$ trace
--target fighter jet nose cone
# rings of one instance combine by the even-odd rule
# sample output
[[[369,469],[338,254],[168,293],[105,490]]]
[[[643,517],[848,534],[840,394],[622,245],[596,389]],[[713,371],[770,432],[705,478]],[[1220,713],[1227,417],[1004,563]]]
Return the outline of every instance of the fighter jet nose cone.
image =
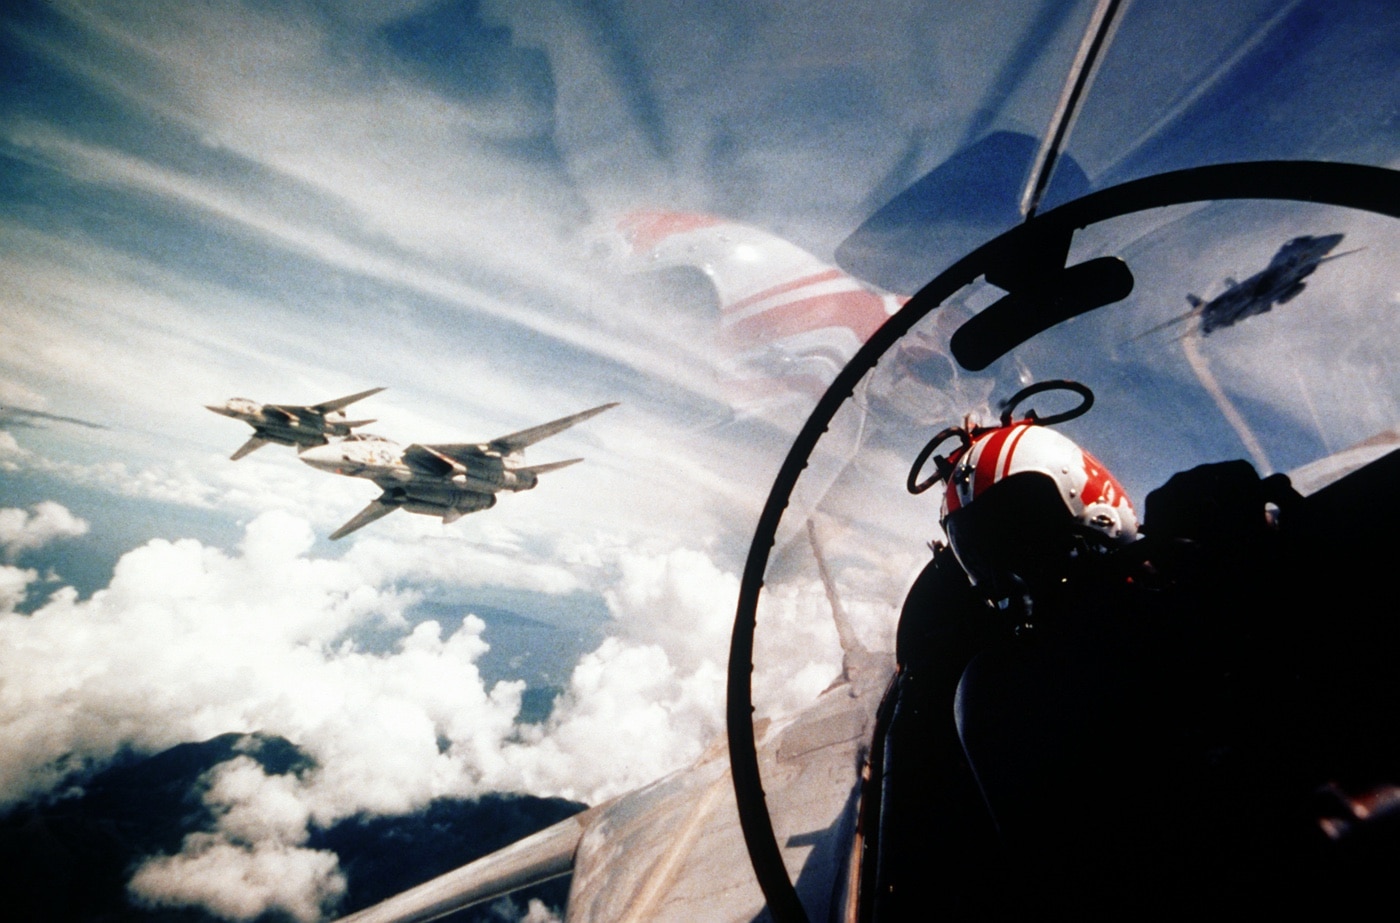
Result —
[[[310,447],[299,450],[298,457],[304,462],[313,467],[329,470],[334,469],[340,460],[340,454],[336,447],[328,445],[324,446]]]

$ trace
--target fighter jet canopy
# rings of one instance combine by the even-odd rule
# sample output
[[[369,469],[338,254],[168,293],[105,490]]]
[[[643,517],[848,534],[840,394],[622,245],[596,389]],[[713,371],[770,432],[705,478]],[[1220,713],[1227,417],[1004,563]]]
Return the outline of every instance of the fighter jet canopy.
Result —
[[[745,665],[766,656],[762,625],[781,616],[785,592],[822,585],[849,610],[872,613],[864,625],[872,636],[891,629],[928,544],[943,542],[936,502],[907,492],[910,465],[936,432],[968,420],[992,425],[1004,400],[1033,382],[1070,378],[1094,389],[1096,407],[1061,431],[1101,459],[1137,498],[1195,464],[1244,458],[1262,475],[1284,471],[1304,494],[1400,445],[1400,312],[1395,311],[1400,216],[1400,137],[1385,120],[1400,100],[1400,11],[1369,3],[1327,4],[1236,4],[1206,25],[1173,4],[1021,4],[978,33],[987,39],[966,52],[992,78],[976,90],[954,90],[933,105],[940,131],[921,133],[835,254],[842,268],[874,285],[913,297],[836,379],[800,432],[772,491],[747,562],[731,659],[731,746],[748,713]],[[1243,309],[1202,336],[1202,325],[1164,323],[1237,288]],[[783,880],[762,820],[751,821],[760,878]],[[808,551],[802,521],[816,522],[825,565]],[[1033,404],[1042,417],[1065,410],[1048,394]],[[772,818],[773,843],[801,834]],[[1275,285],[1265,270],[1286,263],[1293,274]],[[861,432],[854,450],[828,434]],[[768,897],[779,908],[792,897],[779,886]],[[1321,261],[1330,247],[1351,252],[1345,259]],[[749,784],[738,756],[736,786]]]

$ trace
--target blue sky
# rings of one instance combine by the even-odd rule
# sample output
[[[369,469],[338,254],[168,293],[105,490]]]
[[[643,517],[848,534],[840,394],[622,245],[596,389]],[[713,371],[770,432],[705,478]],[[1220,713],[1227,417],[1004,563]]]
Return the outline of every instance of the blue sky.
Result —
[[[149,751],[230,731],[265,731],[292,739],[324,767],[306,785],[231,766],[209,790],[233,824],[152,865],[135,888],[143,898],[226,907],[218,885],[233,870],[283,869],[263,900],[302,916],[318,912],[337,875],[334,859],[304,847],[307,829],[361,811],[403,814],[439,797],[502,790],[596,800],[649,781],[698,754],[721,728],[720,669],[748,525],[795,417],[736,423],[708,356],[662,305],[620,299],[606,250],[612,217],[639,206],[713,210],[732,194],[684,131],[697,114],[671,112],[636,55],[658,53],[651,43],[578,45],[579,13],[563,6],[523,30],[478,4],[344,7],[21,5],[0,24],[6,65],[0,121],[3,344],[0,348],[3,472],[5,749],[0,791],[5,803],[52,794],[67,775],[128,748]],[[201,406],[240,394],[277,402],[313,402],[381,384],[389,390],[359,406],[387,436],[418,442],[486,439],[614,399],[623,406],[531,450],[532,461],[584,456],[587,461],[452,527],[401,513],[333,547],[323,538],[374,496],[371,485],[312,472],[281,446],[229,462],[247,432]],[[787,633],[798,658],[771,682],[773,703],[799,703],[831,681],[840,658],[830,621],[818,618]],[[548,725],[520,723],[527,682],[564,692]],[[811,202],[797,219],[824,223]],[[716,105],[675,87],[690,105]]]
[[[295,894],[307,920],[335,866],[303,848],[307,827],[360,812],[411,812],[436,797],[504,790],[596,800],[648,781],[696,756],[723,725],[721,672],[741,564],[759,503],[813,394],[785,392],[758,409],[734,398],[710,305],[683,301],[618,237],[618,218],[639,209],[713,215],[773,264],[831,266],[837,245],[881,203],[988,130],[1044,131],[1090,5],[953,5],[933,16],[922,3],[665,5],[621,2],[173,3],[18,2],[0,17],[0,428],[0,805],[53,793],[69,769],[232,731],[279,733],[311,752],[323,770],[297,785],[234,766],[211,789],[243,824],[216,856],[252,867],[269,855],[298,856],[304,877],[268,894]],[[1074,135],[1073,153],[1095,183],[1213,159],[1310,156],[1388,164],[1396,157],[1395,14],[1387,4],[1242,3],[1218,21],[1181,27],[1183,3],[1134,3]],[[202,408],[232,396],[307,404],[381,385],[389,389],[353,408],[401,441],[477,441],[617,399],[622,406],[530,450],[530,460],[588,459],[453,525],[398,513],[333,546],[324,537],[375,496],[372,485],[314,472],[277,445],[230,463],[247,430]],[[836,482],[828,527],[852,611],[872,646],[888,641],[893,608],[920,562],[931,512],[913,507],[860,532],[857,482],[903,483],[902,439],[853,412],[839,424],[811,477],[813,498]],[[792,581],[775,584],[759,698],[772,711],[799,706],[829,682],[841,658],[822,592],[799,543],[788,554]],[[1168,226],[1191,238],[1188,216],[1104,235],[1173,274],[1126,330],[1177,311],[1183,292],[1256,270],[1294,229],[1289,219],[1241,222],[1195,274],[1149,236]],[[1364,286],[1383,250],[1356,255],[1343,297],[1393,303],[1394,286]],[[546,724],[519,720],[525,685],[547,683],[564,691]],[[195,898],[216,901],[212,852],[181,856]],[[938,398],[938,413],[989,400],[994,385],[962,382]],[[1395,418],[1390,399],[1358,408],[1357,439]],[[1285,386],[1261,373],[1240,386],[1262,402]],[[530,651],[541,635],[504,625],[552,625],[555,651]]]

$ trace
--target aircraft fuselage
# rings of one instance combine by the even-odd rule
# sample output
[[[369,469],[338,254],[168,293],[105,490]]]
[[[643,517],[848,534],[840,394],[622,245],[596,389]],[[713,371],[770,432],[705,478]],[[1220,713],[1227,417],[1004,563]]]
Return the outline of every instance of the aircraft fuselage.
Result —
[[[369,419],[349,420],[344,411],[345,406],[384,390],[374,388],[365,391],[313,405],[292,405],[264,404],[245,398],[232,398],[221,404],[205,406],[211,411],[249,424],[254,430],[253,436],[233,454],[232,459],[237,460],[269,443],[293,446],[300,450],[307,447],[325,445],[331,438],[350,436],[355,427],[375,422]]]
[[[366,434],[304,450],[299,457],[307,464],[323,471],[371,480],[387,491],[402,491],[402,496],[451,505],[450,499],[464,493],[491,494],[501,491],[519,492],[537,487],[538,479],[533,473],[512,471],[501,457],[488,454],[463,462],[436,458],[443,467],[441,473],[428,472],[406,461],[408,450],[395,442]]]
[[[1227,280],[1228,290],[1200,307],[1202,334],[1232,325],[1245,318],[1270,311],[1277,304],[1286,303],[1302,291],[1305,286],[1304,280],[1315,272],[1321,263],[1333,258],[1326,255],[1345,237],[1341,232],[1320,236],[1304,235],[1290,240],[1282,246],[1265,269],[1241,282]]]
[[[337,411],[321,414],[308,410],[291,411],[234,397],[222,405],[207,405],[213,412],[249,423],[261,438],[284,445],[323,445],[329,437],[344,437],[352,432],[344,412]]]
[[[541,475],[582,461],[576,458],[523,467],[523,449],[616,405],[611,403],[514,433],[486,443],[400,444],[376,435],[360,433],[299,450],[301,460],[320,471],[374,481],[384,492],[363,510],[329,536],[334,541],[398,509],[421,514],[441,516],[444,523],[450,523],[464,515],[493,507],[499,492],[517,492],[535,488]]]

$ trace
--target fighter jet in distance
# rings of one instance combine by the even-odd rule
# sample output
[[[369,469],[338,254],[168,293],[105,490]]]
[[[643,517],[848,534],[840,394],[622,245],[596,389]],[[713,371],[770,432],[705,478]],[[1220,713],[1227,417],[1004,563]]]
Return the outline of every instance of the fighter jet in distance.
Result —
[[[1229,277],[1225,278],[1226,290],[1208,302],[1193,294],[1186,295],[1191,310],[1154,327],[1138,336],[1145,336],[1194,317],[1200,317],[1200,334],[1204,336],[1252,316],[1268,312],[1275,306],[1286,303],[1303,291],[1306,279],[1324,262],[1357,252],[1357,250],[1326,256],[1345,237],[1341,232],[1321,236],[1303,235],[1290,240],[1280,247],[1265,269],[1241,282]]]
[[[91,429],[106,430],[110,428],[102,424],[74,417],[61,415],[12,405],[0,406],[0,427],[17,428],[43,428],[44,422],[57,422],[71,424]]]
[[[349,436],[354,428],[376,422],[372,419],[347,420],[343,408],[385,389],[377,387],[362,392],[313,405],[291,405],[263,404],[244,398],[233,398],[220,405],[206,405],[210,411],[249,423],[254,428],[254,435],[230,456],[232,460],[238,460],[267,444],[272,443],[297,447],[299,451],[308,447],[326,445],[330,437]]]
[[[521,465],[523,449],[617,405],[613,402],[483,443],[422,445],[416,443],[406,447],[380,436],[360,433],[299,452],[300,460],[320,470],[373,480],[383,491],[378,498],[329,536],[334,541],[400,508],[419,514],[439,516],[446,525],[468,514],[494,507],[497,492],[532,490],[538,483],[538,475],[583,461],[579,458],[526,467]]]

